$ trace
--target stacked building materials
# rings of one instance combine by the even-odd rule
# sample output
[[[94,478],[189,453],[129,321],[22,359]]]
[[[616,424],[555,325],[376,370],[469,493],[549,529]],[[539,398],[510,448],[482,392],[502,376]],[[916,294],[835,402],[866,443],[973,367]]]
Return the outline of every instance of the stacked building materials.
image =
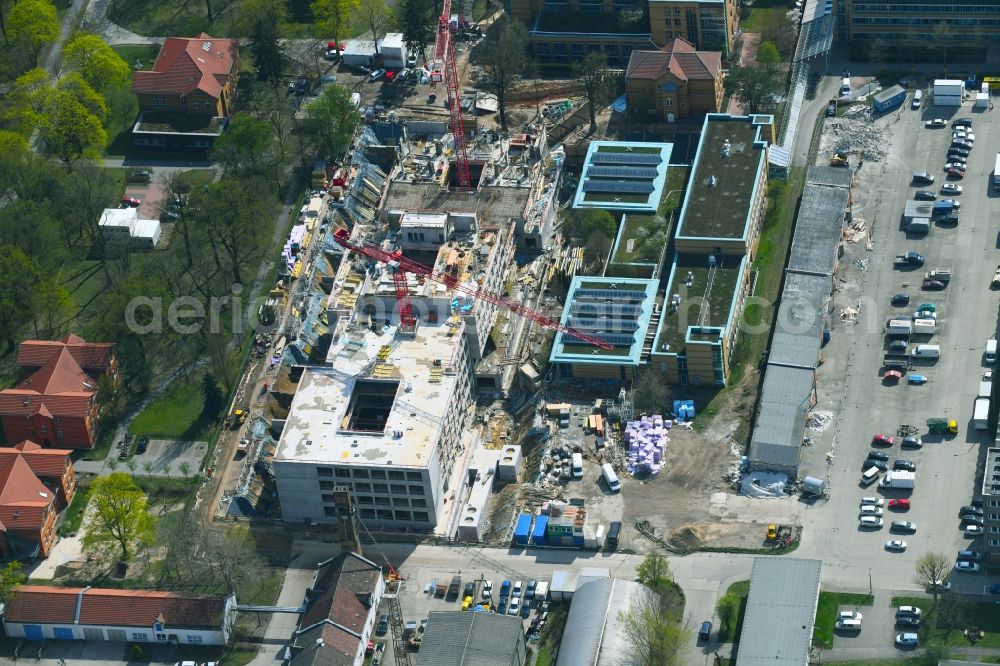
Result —
[[[659,474],[665,463],[664,457],[668,441],[668,432],[672,424],[670,420],[664,420],[661,415],[644,416],[638,421],[632,421],[627,423],[624,436],[627,449],[627,468],[631,476],[641,472],[645,472],[655,476]]]

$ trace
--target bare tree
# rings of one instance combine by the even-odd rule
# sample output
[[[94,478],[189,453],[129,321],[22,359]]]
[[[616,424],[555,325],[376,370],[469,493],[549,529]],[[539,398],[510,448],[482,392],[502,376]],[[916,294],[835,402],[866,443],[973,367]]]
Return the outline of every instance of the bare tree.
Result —
[[[919,557],[915,566],[914,582],[925,589],[930,589],[936,602],[940,590],[940,586],[950,569],[950,564],[946,556],[940,553],[928,552]]]
[[[660,607],[660,602],[656,594],[643,596],[628,609],[618,613],[619,626],[626,639],[625,648],[632,663],[638,666],[678,666],[683,663],[684,648],[687,641],[689,632]]]
[[[528,34],[522,23],[504,18],[495,23],[486,39],[481,42],[472,53],[471,60],[482,68],[485,76],[484,86],[497,97],[500,126],[507,130],[507,98],[516,83],[527,71],[528,63]]]
[[[356,27],[365,29],[373,38],[376,57],[379,52],[379,42],[383,39],[393,23],[393,15],[387,6],[385,0],[361,0],[354,16]]]

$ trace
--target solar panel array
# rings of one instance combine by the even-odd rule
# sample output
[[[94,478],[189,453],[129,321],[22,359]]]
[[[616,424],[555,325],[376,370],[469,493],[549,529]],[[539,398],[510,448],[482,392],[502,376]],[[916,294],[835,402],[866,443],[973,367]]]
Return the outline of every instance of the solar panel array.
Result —
[[[653,183],[649,182],[619,181],[598,180],[588,179],[583,185],[584,192],[632,193],[643,194],[651,193],[655,189]]]
[[[591,163],[597,164],[638,165],[659,165],[661,161],[660,153],[607,152],[603,151],[596,151],[591,157]]]
[[[652,180],[656,178],[658,174],[658,169],[651,167],[625,167],[603,166],[591,166],[587,172],[587,176],[598,177],[631,178]]]

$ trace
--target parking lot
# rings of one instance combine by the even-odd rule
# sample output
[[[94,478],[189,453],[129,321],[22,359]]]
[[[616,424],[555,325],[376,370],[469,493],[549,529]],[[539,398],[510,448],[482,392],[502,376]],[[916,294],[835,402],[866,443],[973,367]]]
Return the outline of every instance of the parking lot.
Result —
[[[870,568],[877,606],[888,605],[890,594],[918,587],[910,581],[916,559],[925,552],[939,552],[952,559],[960,548],[981,549],[981,540],[964,537],[957,513],[978,491],[988,435],[972,426],[973,405],[984,370],[984,346],[997,329],[997,298],[989,286],[1000,257],[997,219],[1000,201],[989,188],[1000,135],[1000,125],[991,112],[972,108],[968,103],[960,108],[930,107],[911,111],[908,98],[902,109],[873,122],[884,128],[885,159],[874,163],[866,160],[854,183],[852,216],[864,218],[871,232],[870,251],[864,241],[845,245],[846,253],[840,260],[830,343],[824,348],[824,363],[819,370],[817,409],[833,413],[833,423],[803,451],[803,470],[830,480],[830,499],[809,513],[811,537],[824,560],[824,585],[837,584],[838,572],[850,567]],[[917,303],[935,303],[938,327],[931,339],[910,340],[910,344],[929,342],[940,346],[940,358],[917,361],[909,371],[925,375],[929,381],[921,386],[882,379],[883,356],[888,344],[881,330],[892,316],[910,317]],[[905,204],[919,188],[939,192],[946,181],[962,184],[960,223],[954,227],[933,225],[926,236],[907,236],[900,218]],[[878,449],[888,453],[890,469],[895,458],[904,458],[918,465],[913,491],[859,487],[862,466],[876,432],[894,436],[894,445]],[[951,122],[960,117],[972,118],[976,137],[964,180],[945,181],[944,164],[952,136]],[[859,498],[876,495],[887,499],[882,529],[863,529],[858,526]],[[883,647],[892,645],[892,630],[868,627],[858,635],[838,638],[834,646]],[[979,594],[994,578],[982,574],[954,573],[949,577],[958,593]],[[925,272],[939,268],[953,268],[952,281],[941,292],[920,289]],[[958,420],[957,435],[929,435],[925,423],[931,416]],[[924,267],[901,270],[893,266],[894,256],[913,250],[926,257]],[[898,427],[912,424],[923,441],[922,448],[901,450]],[[892,520],[910,520],[918,526],[914,534],[896,534],[889,528]],[[933,186],[911,184],[912,173],[921,170],[936,176]],[[888,499],[909,498],[913,505],[906,511],[888,510]],[[889,300],[900,291],[910,293],[909,307],[892,307]],[[903,539],[909,544],[905,552],[890,552],[885,545],[889,539]],[[858,321],[847,323],[838,317],[843,308],[857,308]],[[948,121],[945,129],[926,129],[923,123],[936,117]],[[822,153],[817,160],[825,164],[830,155]]]

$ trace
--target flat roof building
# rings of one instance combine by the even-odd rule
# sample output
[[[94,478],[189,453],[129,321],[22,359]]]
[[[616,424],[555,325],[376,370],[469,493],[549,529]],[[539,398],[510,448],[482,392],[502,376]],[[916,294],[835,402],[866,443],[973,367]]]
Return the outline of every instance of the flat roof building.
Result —
[[[673,146],[667,143],[605,141],[594,141],[589,144],[572,208],[597,208],[614,212],[633,212],[655,214],[661,201]]]
[[[984,468],[982,490],[982,497],[984,513],[984,530],[985,534],[983,546],[990,563],[1000,562],[1000,448],[995,441],[994,446],[987,449],[987,453]]]
[[[758,557],[754,559],[742,629],[738,645],[736,666],[803,666],[809,663],[809,654],[819,596],[822,561],[794,558]]]
[[[496,613],[463,611],[431,611],[428,616],[428,620],[416,662],[417,666],[524,666],[527,652],[522,620],[518,617]]]

